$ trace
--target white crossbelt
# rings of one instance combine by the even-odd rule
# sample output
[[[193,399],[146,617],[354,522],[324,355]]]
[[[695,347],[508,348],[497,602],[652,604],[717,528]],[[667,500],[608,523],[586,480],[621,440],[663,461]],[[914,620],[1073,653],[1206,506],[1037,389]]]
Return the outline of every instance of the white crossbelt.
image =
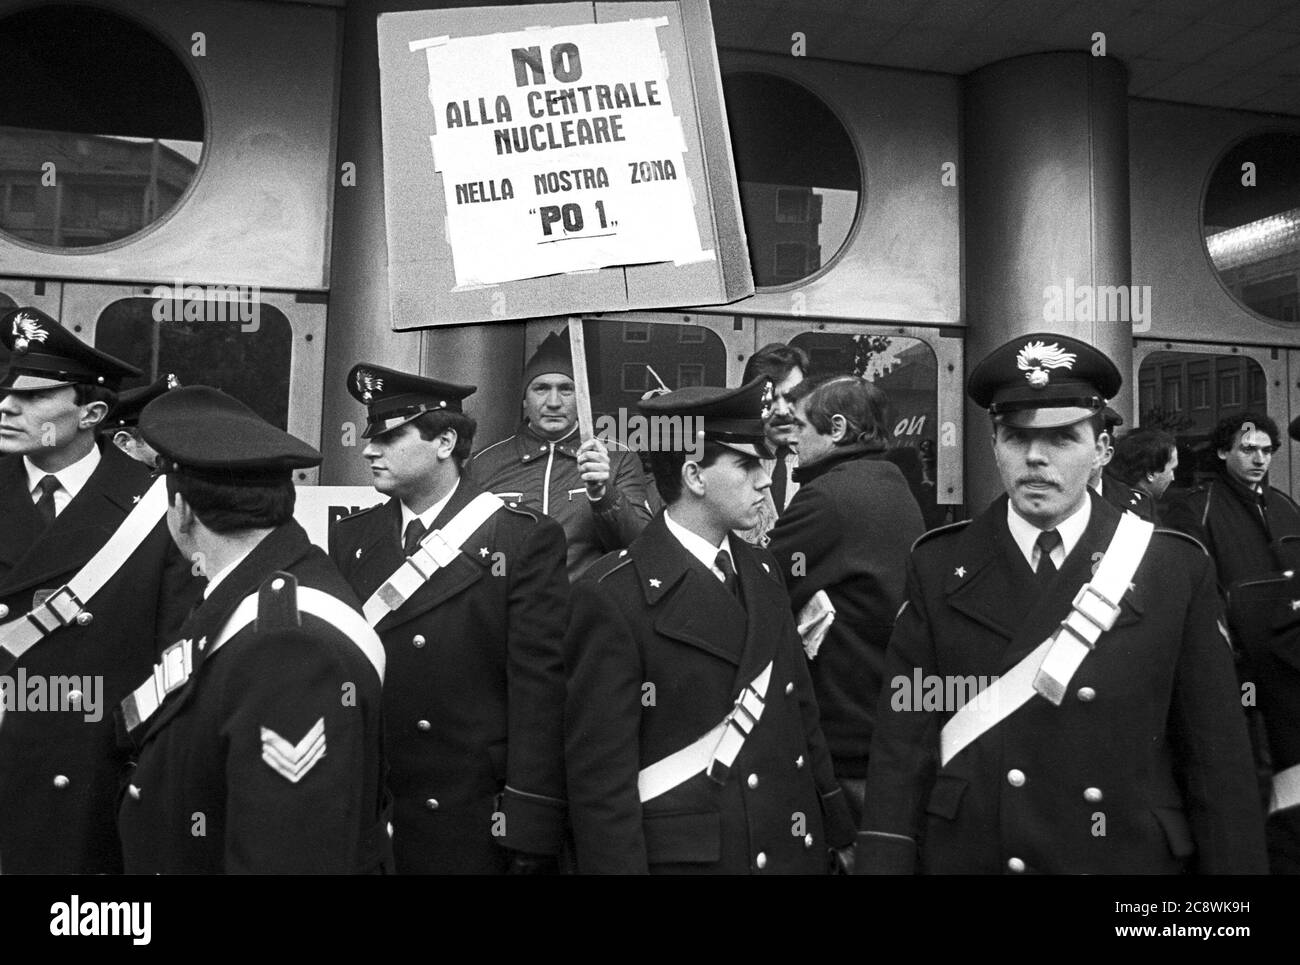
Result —
[[[450,564],[458,555],[461,547],[470,536],[504,505],[501,499],[490,493],[480,493],[441,529],[431,531],[422,538],[419,548],[373,593],[363,606],[365,618],[371,626],[402,606],[437,570]]]
[[[122,701],[124,722],[128,731],[133,731],[156,712],[168,694],[180,688],[192,676],[194,640],[184,639],[167,648],[149,678]],[[316,616],[340,630],[358,647],[374,668],[381,683],[384,679],[386,656],[382,643],[372,627],[353,609],[329,594],[309,587],[298,587],[296,593],[298,609]],[[207,660],[229,640],[257,619],[259,594],[255,592],[244,598],[234,610],[214,640],[207,645]]]
[[[1269,808],[1269,815],[1295,806],[1300,805],[1300,763],[1274,774],[1272,782],[1272,789]]]
[[[1102,634],[1112,627],[1120,612],[1119,605],[1147,549],[1155,526],[1126,511],[1090,582],[1082,586],[1072,602],[1070,612],[1053,634],[1013,667],[960,708],[943,727],[940,737],[941,765],[945,766],[955,755],[1029,701],[1037,692],[1059,707],[1072,676]]]
[[[732,709],[724,719],[702,737],[686,747],[642,769],[638,775],[638,793],[642,804],[678,786],[701,772],[705,772],[717,783],[725,783],[729,771],[749,735],[757,724],[764,710],[764,699],[770,682],[773,664],[770,660],[761,673],[741,690]]]
[[[0,627],[0,648],[17,658],[50,633],[75,622],[80,625],[89,624],[92,616],[85,608],[126,562],[167,512],[166,480],[159,478],[150,487],[105,543],[66,584],[60,587],[27,614]]]

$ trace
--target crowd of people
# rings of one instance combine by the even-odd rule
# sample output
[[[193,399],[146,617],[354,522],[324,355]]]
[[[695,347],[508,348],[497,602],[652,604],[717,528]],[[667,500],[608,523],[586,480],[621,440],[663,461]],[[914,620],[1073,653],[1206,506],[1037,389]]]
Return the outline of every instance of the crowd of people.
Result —
[[[971,520],[926,531],[923,459],[893,444],[888,398],[858,375],[813,376],[800,349],[775,343],[753,354],[739,386],[678,388],[642,399],[641,415],[686,420],[696,436],[642,455],[580,432],[571,349],[552,334],[524,366],[518,431],[476,451],[473,387],[360,361],[346,383],[366,419],[360,456],[385,502],[336,521],[324,550],[295,522],[293,471],[320,464],[321,454],[217,389],[169,379],[119,394],[137,369],[92,347],[39,310],[19,307],[0,318],[0,337],[12,354],[0,395],[0,870],[12,873],[1259,873],[1300,868],[1300,741],[1292,712],[1300,588],[1292,588],[1300,509],[1267,481],[1278,427],[1261,412],[1225,420],[1212,439],[1222,476],[1164,506],[1178,456],[1173,437],[1149,427],[1118,435],[1120,372],[1090,344],[1046,332],[999,347],[971,371],[967,394],[990,414],[991,447],[1005,493]]]

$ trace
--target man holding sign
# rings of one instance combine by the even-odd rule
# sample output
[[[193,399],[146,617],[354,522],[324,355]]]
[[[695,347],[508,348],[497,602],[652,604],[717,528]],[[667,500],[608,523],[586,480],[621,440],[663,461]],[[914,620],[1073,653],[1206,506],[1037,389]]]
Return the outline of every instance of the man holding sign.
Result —
[[[551,332],[526,365],[523,380],[523,423],[514,435],[479,452],[470,465],[476,483],[504,499],[517,500],[555,519],[563,527],[568,543],[568,572],[574,580],[603,554],[629,545],[650,521],[644,476],[635,453],[610,449],[598,437],[580,440],[577,396],[569,338]]]
[[[1264,873],[1263,830],[1243,712],[1227,644],[1217,625],[1220,609],[1211,562],[1196,542],[1119,511],[1088,488],[1088,477],[1104,456],[1103,408],[1123,382],[1114,364],[1090,345],[1055,333],[1025,335],[995,350],[971,372],[967,392],[992,418],[993,452],[1007,494],[971,522],[934,530],[915,544],[908,567],[906,598],[890,641],[870,756],[857,870],[867,873],[1209,873]]]

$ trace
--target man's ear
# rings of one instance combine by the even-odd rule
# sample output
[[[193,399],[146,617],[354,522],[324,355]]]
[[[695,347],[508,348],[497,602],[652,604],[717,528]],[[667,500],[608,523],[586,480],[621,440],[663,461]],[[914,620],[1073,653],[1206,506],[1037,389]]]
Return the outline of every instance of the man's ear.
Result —
[[[1217,451],[1217,455],[1219,459],[1226,462],[1227,459],[1230,452],[1231,451],[1222,449]]]
[[[101,401],[82,404],[79,422],[79,429],[92,429],[100,423],[106,417],[108,410],[108,403]]]
[[[683,465],[681,472],[681,477],[684,491],[688,491],[697,496],[704,496],[706,485],[702,478],[703,470],[698,462],[689,459]]]
[[[838,443],[845,439],[848,431],[848,426],[846,418],[841,414],[834,414],[831,419],[831,430],[830,435],[833,442]]]
[[[135,440],[131,433],[124,429],[119,429],[113,434],[112,439],[113,444],[123,452],[129,455],[131,454],[131,447]]]
[[[450,427],[442,431],[437,438],[438,449],[437,456],[440,460],[450,459],[458,441],[458,435],[456,431]]]
[[[181,492],[177,490],[172,497],[172,505],[176,511],[177,529],[182,533],[189,534],[193,529],[197,521],[197,517]]]

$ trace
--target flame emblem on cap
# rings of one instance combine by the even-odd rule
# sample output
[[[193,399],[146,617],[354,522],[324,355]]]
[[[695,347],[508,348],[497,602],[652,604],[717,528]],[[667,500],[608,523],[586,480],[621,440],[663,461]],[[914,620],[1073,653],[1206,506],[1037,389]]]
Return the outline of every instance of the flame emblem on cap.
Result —
[[[168,373],[166,380],[166,386],[167,390],[171,390],[180,387],[181,383],[174,373]]]
[[[1046,344],[1040,341],[1034,341],[1024,346],[1017,355],[1017,367],[1026,373],[1025,378],[1034,389],[1046,388],[1050,378],[1048,369],[1064,368],[1071,369],[1077,358],[1076,354],[1061,349],[1057,343]]]
[[[21,353],[26,352],[32,341],[43,343],[47,340],[48,332],[42,327],[37,319],[25,313],[19,313],[13,319],[12,334],[14,338],[14,351]]]
[[[773,382],[768,380],[765,384],[761,400],[762,404],[761,415],[761,419],[765,422],[770,418],[772,406],[775,399],[775,391]]]
[[[372,402],[374,392],[382,392],[384,387],[384,379],[367,370],[358,370],[356,377],[356,386],[361,393],[363,402],[368,403]]]

